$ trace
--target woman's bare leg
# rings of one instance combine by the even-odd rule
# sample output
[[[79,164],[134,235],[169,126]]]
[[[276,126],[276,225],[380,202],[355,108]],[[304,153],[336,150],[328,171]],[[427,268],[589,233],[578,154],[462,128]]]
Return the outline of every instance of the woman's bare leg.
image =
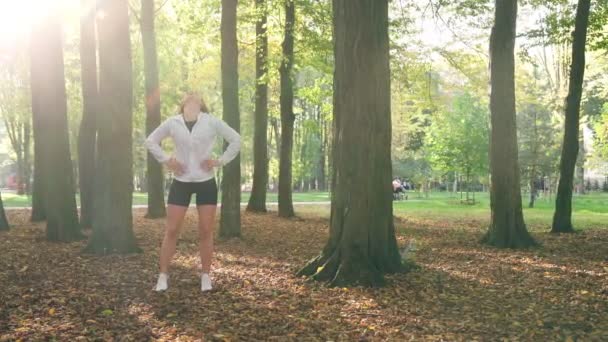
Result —
[[[167,218],[164,238],[162,243],[160,255],[160,272],[165,274],[168,272],[169,266],[175,252],[177,240],[188,207],[169,204],[167,207]]]
[[[199,205],[197,207],[199,218],[199,247],[201,260],[202,270],[203,273],[210,273],[214,247],[214,230],[216,209],[217,205]]]

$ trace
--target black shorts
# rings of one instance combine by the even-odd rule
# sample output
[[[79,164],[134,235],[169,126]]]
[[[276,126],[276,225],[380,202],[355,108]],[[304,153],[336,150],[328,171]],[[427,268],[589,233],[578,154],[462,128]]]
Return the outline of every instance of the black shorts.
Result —
[[[196,205],[217,205],[218,189],[215,177],[208,180],[200,182],[183,182],[173,178],[170,188],[167,202],[170,204],[188,207],[190,204],[192,194],[196,192]]]

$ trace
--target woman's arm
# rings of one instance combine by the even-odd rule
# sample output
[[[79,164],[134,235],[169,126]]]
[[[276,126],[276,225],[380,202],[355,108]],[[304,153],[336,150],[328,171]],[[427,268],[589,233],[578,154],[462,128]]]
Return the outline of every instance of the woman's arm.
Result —
[[[169,119],[167,119],[156,128],[146,139],[144,145],[157,161],[164,164],[169,161],[171,157],[165,153],[160,145],[163,139],[167,137],[170,133]]]
[[[216,132],[220,135],[229,143],[226,149],[222,155],[218,159],[218,160],[222,167],[228,163],[236,157],[240,150],[241,144],[241,137],[238,132],[228,125],[226,122],[219,118],[216,118],[215,123],[216,128]]]

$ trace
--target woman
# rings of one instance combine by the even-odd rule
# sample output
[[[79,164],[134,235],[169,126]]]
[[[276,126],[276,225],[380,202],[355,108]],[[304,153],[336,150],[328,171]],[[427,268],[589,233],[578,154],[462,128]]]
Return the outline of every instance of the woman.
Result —
[[[201,291],[208,291],[212,289],[210,271],[213,254],[213,228],[216,210],[218,190],[213,168],[223,166],[235,158],[240,149],[240,135],[222,120],[210,114],[203,100],[193,93],[189,93],[182,100],[179,113],[167,119],[148,136],[145,142],[145,146],[155,158],[173,172],[174,177],[171,183],[167,204],[167,216],[165,232],[160,255],[160,272],[154,291],[165,291],[168,287],[168,267],[175,252],[177,240],[186,211],[189,206],[192,194],[196,194],[196,199],[199,222],[198,226],[199,232],[200,254],[202,267],[201,282]],[[219,133],[229,144],[224,153],[217,159],[213,159],[211,155],[215,140]],[[161,141],[170,135],[175,144],[175,156],[168,156],[161,147]]]

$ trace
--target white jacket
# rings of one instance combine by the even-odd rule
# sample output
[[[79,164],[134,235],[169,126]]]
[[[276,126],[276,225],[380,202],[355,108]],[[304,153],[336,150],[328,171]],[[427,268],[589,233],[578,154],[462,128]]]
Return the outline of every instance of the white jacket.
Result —
[[[145,146],[159,163],[164,163],[171,158],[161,147],[161,141],[169,135],[175,143],[175,150],[174,157],[184,168],[184,172],[180,175],[174,175],[175,179],[185,182],[201,182],[215,177],[214,170],[206,170],[202,168],[201,162],[207,159],[213,159],[211,155],[217,133],[223,137],[229,144],[224,152],[218,159],[222,166],[234,159],[240,150],[241,142],[240,135],[223,120],[208,113],[200,112],[197,121],[190,132],[186,125],[182,114],[173,115],[160,124],[145,140]]]

